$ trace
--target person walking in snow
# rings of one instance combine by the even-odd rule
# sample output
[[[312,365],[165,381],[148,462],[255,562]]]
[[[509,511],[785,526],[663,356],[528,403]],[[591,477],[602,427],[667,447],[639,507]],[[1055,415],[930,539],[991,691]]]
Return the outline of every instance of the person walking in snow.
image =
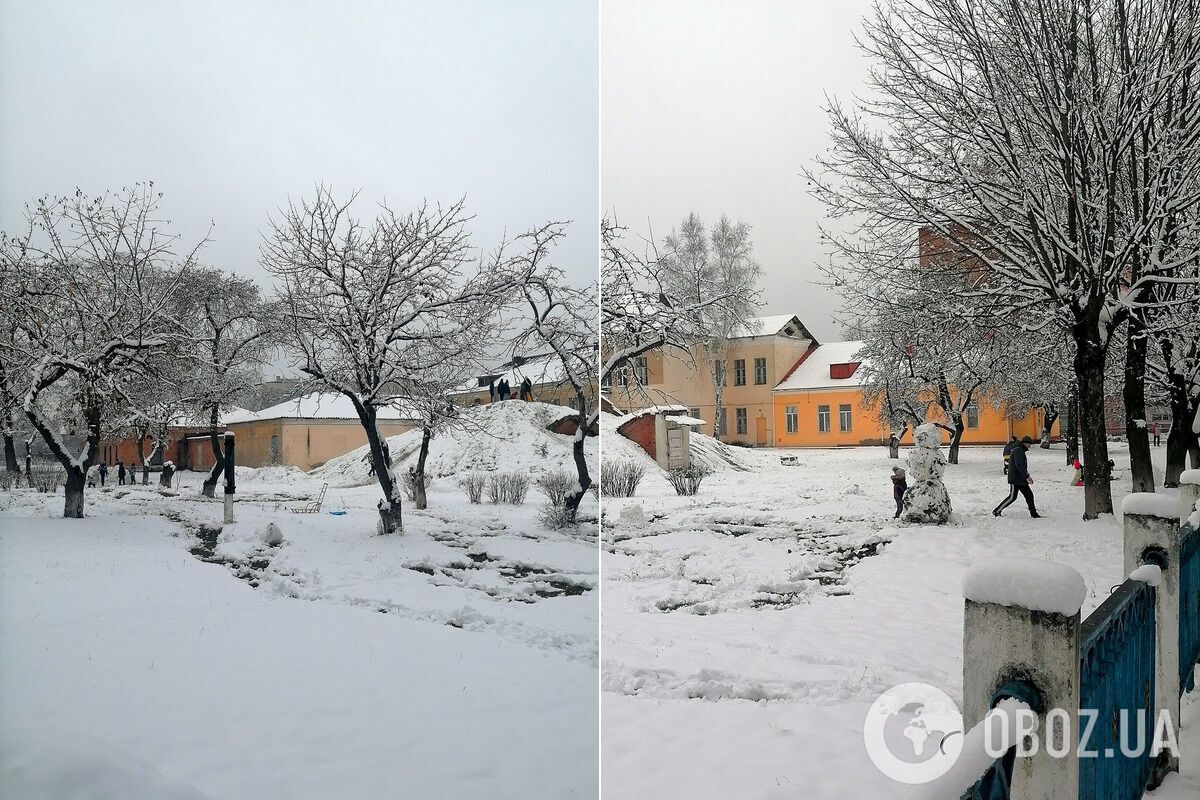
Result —
[[[529,378],[525,376],[520,385],[520,399],[524,401],[532,401],[532,385]]]
[[[1153,439],[1153,446],[1160,446],[1160,441],[1159,425],[1157,421],[1154,421],[1151,426],[1151,431]]]
[[[1004,463],[1003,474],[1008,475],[1009,473],[1009,467],[1012,450],[1018,446],[1018,440],[1016,436],[1012,435],[1010,440],[1003,449],[1003,461]]]
[[[893,494],[896,505],[896,509],[894,519],[898,519],[902,512],[904,494],[907,490],[906,473],[903,468],[898,466],[892,468],[891,480],[893,485]]]
[[[1004,509],[1016,501],[1019,492],[1025,499],[1029,509],[1031,518],[1041,518],[1036,508],[1034,495],[1030,487],[1033,481],[1028,470],[1027,451],[1034,441],[1028,436],[1024,436],[1011,451],[1008,469],[1008,481],[1010,489],[1009,496],[996,507],[992,512],[994,516],[1000,517]]]
[[[118,474],[118,485],[124,485],[125,483],[126,469],[122,461],[117,460]]]
[[[506,379],[501,379],[498,386],[498,393],[500,401],[505,401],[509,399],[510,389],[509,385]]]
[[[108,469],[106,463],[101,462],[98,467],[98,473],[100,481],[100,486],[103,488],[105,484],[105,481]]]

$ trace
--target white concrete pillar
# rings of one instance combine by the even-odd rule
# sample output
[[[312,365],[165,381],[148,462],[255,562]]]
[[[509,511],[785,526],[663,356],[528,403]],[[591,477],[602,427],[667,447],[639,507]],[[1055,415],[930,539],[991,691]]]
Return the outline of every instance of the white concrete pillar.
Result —
[[[1180,710],[1179,695],[1179,629],[1181,547],[1180,526],[1168,497],[1146,493],[1128,495],[1123,504],[1123,509],[1131,508],[1140,513],[1124,510],[1124,571],[1126,575],[1144,564],[1155,563],[1161,567],[1162,578],[1156,592],[1156,654],[1155,699],[1156,715],[1165,709],[1169,712],[1174,732],[1178,735]],[[1165,566],[1157,561],[1165,558]]]
[[[1196,505],[1200,498],[1200,469],[1186,470],[1181,474],[1179,487],[1180,495],[1180,526],[1186,525],[1190,516],[1196,511]]]
[[[1022,679],[1031,681],[1041,694],[1046,711],[1057,708],[1066,712],[1071,731],[1076,733],[1068,737],[1070,751],[1065,758],[1051,758],[1043,745],[1034,756],[1015,759],[1011,796],[1023,800],[1079,800],[1078,739],[1080,616],[1077,610],[1072,616],[1015,606],[967,600],[965,605],[963,646],[964,650],[963,700],[964,729],[969,730],[987,714],[991,698],[997,689],[1009,680]],[[1047,742],[1046,718],[1043,712],[1039,716],[1037,734],[1041,743]],[[1061,730],[1054,741],[1062,740]]]

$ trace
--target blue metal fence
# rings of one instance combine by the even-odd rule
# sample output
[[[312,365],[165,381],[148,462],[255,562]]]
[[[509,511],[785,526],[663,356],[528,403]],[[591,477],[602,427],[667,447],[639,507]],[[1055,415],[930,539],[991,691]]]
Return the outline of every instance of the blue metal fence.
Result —
[[[1150,751],[1154,722],[1155,650],[1155,588],[1143,582],[1127,580],[1082,623],[1080,635],[1080,709],[1098,712],[1090,732],[1086,731],[1086,720],[1080,720],[1079,797],[1091,800],[1141,800],[1154,764]],[[1122,734],[1126,751],[1141,745],[1139,755],[1126,755],[1122,750]]]
[[[962,795],[961,800],[1009,800],[1011,793],[1011,784],[1016,755],[1015,745],[992,764],[980,779]],[[991,699],[990,707],[995,708],[1003,699],[1014,698],[1021,701],[1039,714],[1045,711],[1041,695],[1033,683],[1027,680],[1014,680],[1003,685],[996,691]]]
[[[1200,660],[1200,531],[1186,524],[1181,532],[1179,641],[1180,694],[1194,689],[1194,667]]]

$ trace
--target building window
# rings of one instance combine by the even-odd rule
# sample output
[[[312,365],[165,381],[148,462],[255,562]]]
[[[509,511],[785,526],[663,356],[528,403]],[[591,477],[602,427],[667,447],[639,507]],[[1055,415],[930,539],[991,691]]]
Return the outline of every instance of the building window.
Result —
[[[713,365],[713,370],[714,380],[716,385],[724,385],[726,378],[726,364],[724,360],[714,360]]]
[[[788,405],[786,408],[786,429],[788,433],[798,433],[798,407],[795,405]]]
[[[725,434],[727,427],[727,408],[723,406],[720,410],[718,424],[717,435]]]
[[[747,408],[737,408],[735,411],[735,417],[736,433],[742,435],[747,434],[748,428]]]
[[[980,423],[979,418],[979,409],[977,403],[973,401],[966,406],[966,427],[970,429],[977,429]]]
[[[746,364],[745,359],[736,359],[734,363],[735,367],[735,385],[741,386],[746,384]]]
[[[852,428],[852,409],[850,404],[839,404],[839,424],[841,432],[850,432]]]
[[[823,433],[831,430],[830,405],[818,405],[818,431]]]
[[[648,374],[648,364],[646,356],[639,356],[634,358],[633,363],[634,375],[639,385],[645,385],[649,383]]]
[[[754,383],[757,385],[764,385],[767,381],[767,372],[766,357],[755,358],[754,363]]]
[[[700,413],[701,413],[699,408],[689,408],[688,411],[689,416],[696,419],[700,419]]]

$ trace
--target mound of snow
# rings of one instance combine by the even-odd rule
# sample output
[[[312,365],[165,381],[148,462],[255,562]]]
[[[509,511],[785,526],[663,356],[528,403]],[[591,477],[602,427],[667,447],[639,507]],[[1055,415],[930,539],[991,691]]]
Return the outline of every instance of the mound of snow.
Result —
[[[59,731],[53,732],[0,731],[0,796],[25,800],[126,800],[133,797],[142,800],[206,800],[207,795],[166,777],[136,755],[101,741]]]
[[[258,468],[237,466],[235,472],[235,478],[238,483],[283,484],[293,484],[307,481],[306,473],[295,466],[278,466],[266,466]]]
[[[436,479],[457,475],[474,470],[489,472],[523,472],[535,479],[545,473],[560,470],[574,472],[572,449],[573,437],[552,432],[547,426],[575,412],[570,408],[538,402],[508,401],[464,408],[460,424],[434,437],[430,443],[425,472]],[[339,485],[363,485],[376,480],[370,473],[368,447],[364,445],[317,468],[309,474]],[[422,440],[422,431],[417,429],[387,439],[395,473],[400,476],[411,466],[415,466]],[[595,436],[585,439],[585,453],[591,474],[596,475],[597,442]]]
[[[689,437],[692,465],[706,467],[710,472],[731,471],[750,471],[761,467],[761,454],[749,448],[734,447],[693,429]],[[601,413],[601,424],[605,462],[624,460],[634,461],[659,470],[657,462],[636,443],[615,431],[626,418],[607,413]]]

